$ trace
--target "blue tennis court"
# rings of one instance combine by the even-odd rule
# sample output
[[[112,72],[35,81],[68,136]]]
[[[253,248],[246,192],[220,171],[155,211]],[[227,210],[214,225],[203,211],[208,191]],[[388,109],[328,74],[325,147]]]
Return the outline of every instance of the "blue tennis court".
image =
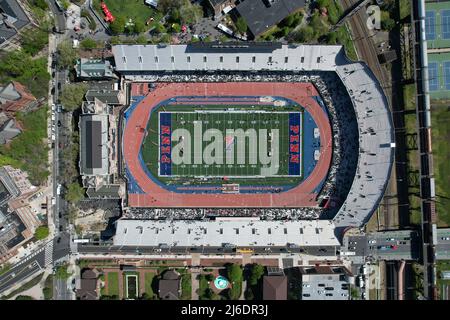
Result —
[[[447,61],[443,64],[444,80],[446,90],[450,90],[450,61]]]
[[[441,10],[442,29],[442,35],[443,39],[450,39],[450,10]]]
[[[434,10],[430,10],[432,11],[426,11],[425,23],[426,39],[427,40],[432,40],[436,39],[436,14]],[[448,10],[443,10],[446,11]]]
[[[437,91],[439,88],[438,67],[438,63],[434,62],[430,62],[428,68],[429,86],[429,90],[432,91]]]

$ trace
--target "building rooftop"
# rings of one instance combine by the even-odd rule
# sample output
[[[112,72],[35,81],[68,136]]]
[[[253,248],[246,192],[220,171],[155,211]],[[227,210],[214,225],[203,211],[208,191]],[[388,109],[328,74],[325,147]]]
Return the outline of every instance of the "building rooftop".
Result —
[[[263,300],[287,300],[287,276],[263,276]]]
[[[324,267],[301,268],[302,276],[302,300],[349,300],[350,295],[349,286],[349,275],[345,268],[324,266]]]
[[[100,115],[97,114],[93,115],[82,115],[80,118],[80,169],[82,175],[107,175],[109,170],[108,151],[108,122],[107,115]]]
[[[168,270],[163,273],[161,281],[159,279],[158,289],[159,297],[163,300],[178,300],[180,292],[180,279],[179,274],[172,270]]]
[[[77,77],[84,78],[111,78],[115,77],[112,67],[109,61],[100,59],[90,59],[82,58],[77,60],[75,67]]]
[[[244,0],[236,8],[238,12],[245,20],[250,31],[255,37],[269,29],[272,26],[276,24],[292,13],[305,6],[305,0]]]
[[[331,221],[325,220],[299,221],[279,221],[245,220],[240,218],[209,221],[190,221],[176,220],[172,221],[160,220],[118,220],[114,240],[114,245],[136,246],[157,246],[164,244],[171,246],[222,246],[226,243],[238,246],[285,246],[289,243],[305,246],[338,246],[339,242],[334,233],[334,225]]]
[[[30,23],[30,22],[24,11],[16,0],[0,0],[0,45],[15,35],[16,35],[18,31]]]
[[[85,95],[85,97],[86,101],[90,102],[94,102],[95,99],[97,99],[104,103],[108,104],[109,105],[116,105],[121,104],[123,103],[122,99],[122,95],[120,91],[118,90],[88,90]]]

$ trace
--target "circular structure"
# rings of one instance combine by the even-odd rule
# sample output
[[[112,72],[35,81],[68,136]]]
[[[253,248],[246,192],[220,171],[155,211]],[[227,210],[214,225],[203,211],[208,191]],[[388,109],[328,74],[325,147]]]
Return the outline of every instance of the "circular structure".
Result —
[[[226,278],[222,276],[218,276],[214,281],[214,284],[217,289],[222,290],[223,290],[227,288],[229,284],[229,282]]]
[[[318,102],[321,98],[315,87],[311,83],[287,82],[237,82],[233,83],[173,83],[157,84],[154,89],[136,101],[125,113],[126,124],[123,136],[123,151],[129,183],[128,194],[128,202],[130,207],[204,207],[227,208],[254,207],[285,207],[289,208],[308,207],[316,207],[318,203],[317,196],[327,176],[331,161],[332,151],[331,128],[326,108]],[[275,129],[286,133],[280,137],[285,147],[280,147],[280,175],[261,174],[235,175],[228,171],[222,171],[229,168],[229,163],[217,174],[211,173],[213,168],[217,171],[217,162],[212,166],[206,161],[196,163],[194,159],[177,167],[175,156],[184,157],[173,151],[192,134],[193,138],[192,144],[198,143],[199,138],[205,141],[208,130],[215,130],[212,124],[233,123],[248,124],[242,119],[247,117],[249,123],[259,123],[258,129],[266,134],[268,128],[260,125],[270,123],[274,117],[269,114],[265,115],[260,108],[269,107],[282,113],[275,121],[281,121]],[[174,127],[187,122],[197,124],[200,112],[204,121],[210,125],[203,135],[198,135],[196,129],[188,130],[182,127],[182,134],[174,137]],[[146,146],[158,146],[158,152],[148,152],[157,158],[153,161],[142,153]],[[298,109],[284,110],[278,104],[283,101],[291,104]],[[259,153],[259,157],[270,157],[275,149],[271,148]],[[206,117],[206,113],[219,114],[214,108],[221,107],[219,118]],[[263,186],[248,181],[257,181],[258,179],[266,181]],[[156,141],[148,141],[147,137],[153,134],[157,137]],[[148,162],[158,169],[151,173]],[[181,105],[189,109],[173,111]],[[148,126],[151,121],[157,121],[155,127]],[[234,168],[240,168],[249,169],[238,163]],[[230,115],[235,115],[240,112],[241,116],[232,119]],[[268,165],[264,166],[254,170],[267,169]],[[194,115],[189,118],[185,115],[189,112]],[[176,168],[182,174],[173,174]],[[308,139],[302,139],[303,134],[308,135]],[[164,112],[155,113],[160,107]],[[242,130],[232,126],[231,130]],[[285,184],[290,178],[294,182]],[[139,89],[132,89],[132,95]],[[237,105],[240,109],[229,108]],[[244,112],[243,106],[250,110]],[[188,168],[188,174],[182,171]],[[201,172],[193,176],[192,172]],[[186,147],[181,151],[186,153]],[[281,180],[277,185],[276,179]]]

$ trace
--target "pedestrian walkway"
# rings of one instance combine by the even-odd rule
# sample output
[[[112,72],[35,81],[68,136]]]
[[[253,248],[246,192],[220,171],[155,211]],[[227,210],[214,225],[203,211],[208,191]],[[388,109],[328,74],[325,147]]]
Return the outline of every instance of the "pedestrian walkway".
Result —
[[[201,269],[198,269],[194,268],[192,269],[191,270],[191,277],[192,281],[191,288],[192,288],[191,297],[192,300],[199,300],[198,294],[199,284],[198,276],[200,275]]]
[[[52,264],[53,262],[53,241],[49,241],[45,246],[45,263],[44,267],[45,267]]]
[[[243,280],[242,284],[242,288],[241,295],[239,299],[240,300],[245,300],[245,292],[247,289],[247,281],[245,280]]]
[[[199,266],[200,264],[200,254],[196,253],[192,253],[191,260],[192,258],[191,262],[192,266]]]

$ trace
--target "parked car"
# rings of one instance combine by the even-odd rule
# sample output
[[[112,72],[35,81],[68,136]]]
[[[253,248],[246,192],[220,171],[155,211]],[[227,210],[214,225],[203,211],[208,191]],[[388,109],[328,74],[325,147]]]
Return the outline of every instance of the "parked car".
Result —
[[[374,239],[370,240],[367,242],[370,244],[375,244],[376,242],[376,240]]]

